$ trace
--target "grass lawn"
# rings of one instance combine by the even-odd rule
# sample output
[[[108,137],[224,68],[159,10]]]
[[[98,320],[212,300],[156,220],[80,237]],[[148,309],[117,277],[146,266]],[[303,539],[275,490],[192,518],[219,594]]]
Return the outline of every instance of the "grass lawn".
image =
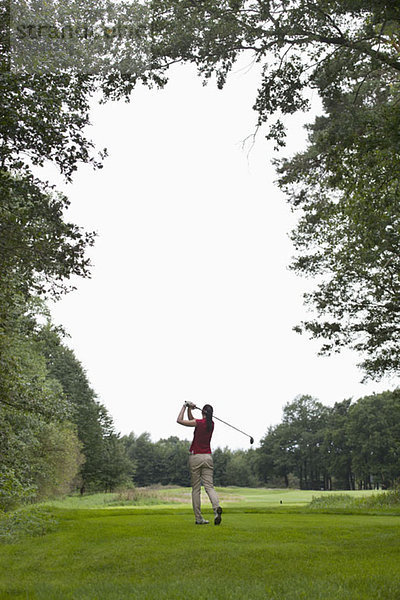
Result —
[[[188,490],[164,490],[175,504],[161,503],[153,506],[96,508],[105,498],[83,497],[82,508],[65,508],[73,500],[46,509],[56,517],[57,523],[54,530],[41,537],[24,537],[19,542],[0,545],[0,599],[74,600],[177,599],[320,600],[400,599],[400,516],[383,516],[312,513],[305,508],[307,493],[294,491],[286,497],[275,490],[220,490],[225,509],[221,526],[195,526],[193,515],[187,501]]]

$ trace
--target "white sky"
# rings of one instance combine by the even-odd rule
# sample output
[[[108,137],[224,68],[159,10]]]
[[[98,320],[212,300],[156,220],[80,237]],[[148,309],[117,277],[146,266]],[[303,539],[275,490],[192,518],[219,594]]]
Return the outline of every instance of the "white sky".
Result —
[[[280,422],[284,405],[300,394],[311,394],[325,404],[395,387],[395,381],[361,384],[362,373],[355,367],[360,358],[349,352],[329,358],[317,357],[319,344],[291,331],[306,314],[302,304],[302,293],[311,283],[297,277],[286,269],[293,251],[287,235],[296,220],[274,182],[276,176],[270,161],[275,154],[260,132],[250,155],[240,142],[254,131],[256,113],[252,110],[257,86],[256,71],[237,70],[221,92],[212,83],[205,87],[189,66],[175,69],[165,90],[137,89],[129,105],[123,102],[94,107],[89,134],[99,149],[106,146],[111,154],[99,172],[82,165],[70,185],[64,185],[49,167],[45,174],[66,192],[72,203],[67,219],[99,234],[92,252],[92,279],[77,281],[78,289],[52,307],[55,323],[64,325],[71,336],[69,343],[87,371],[90,383],[113,417],[117,430],[123,434],[150,432],[153,440],[174,435],[190,440],[193,432],[175,423],[183,400],[212,404],[216,415],[254,436],[257,445],[269,426]],[[248,438],[219,423],[214,432],[213,447],[249,448]],[[311,119],[310,115],[291,118],[287,156],[305,145],[305,134],[301,124]]]

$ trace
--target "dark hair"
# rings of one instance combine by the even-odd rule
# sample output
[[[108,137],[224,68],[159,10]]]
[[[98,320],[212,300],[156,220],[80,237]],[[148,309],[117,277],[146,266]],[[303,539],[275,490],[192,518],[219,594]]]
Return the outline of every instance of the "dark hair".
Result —
[[[207,429],[208,432],[212,431],[213,423],[212,419],[213,413],[213,408],[211,405],[207,404],[205,405],[204,405],[202,409],[202,413],[204,414],[206,419]]]

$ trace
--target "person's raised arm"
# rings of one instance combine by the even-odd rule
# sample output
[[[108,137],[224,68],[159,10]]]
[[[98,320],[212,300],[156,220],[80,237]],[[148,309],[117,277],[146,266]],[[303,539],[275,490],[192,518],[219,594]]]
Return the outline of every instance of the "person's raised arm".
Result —
[[[197,420],[193,419],[193,416],[191,412],[191,407],[185,403],[181,409],[178,415],[177,419],[177,423],[178,423],[185,426],[191,427],[195,427],[196,425],[196,421]],[[184,416],[186,408],[188,408],[188,419],[184,419]]]

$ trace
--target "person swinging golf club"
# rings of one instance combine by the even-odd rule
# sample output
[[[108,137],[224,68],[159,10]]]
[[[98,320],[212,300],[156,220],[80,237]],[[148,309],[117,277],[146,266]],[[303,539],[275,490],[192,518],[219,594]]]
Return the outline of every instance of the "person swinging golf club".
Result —
[[[202,517],[201,508],[201,485],[203,485],[211,503],[214,513],[214,524],[218,526],[221,522],[222,509],[219,505],[219,500],[213,484],[213,462],[210,444],[214,428],[213,415],[213,409],[211,405],[207,404],[202,407],[202,419],[193,419],[192,409],[198,408],[192,403],[185,402],[178,415],[177,422],[182,425],[195,428],[193,440],[190,447],[189,464],[191,476],[192,490],[192,503],[196,524],[201,525],[210,523]],[[184,418],[186,409],[187,409],[187,419]]]

